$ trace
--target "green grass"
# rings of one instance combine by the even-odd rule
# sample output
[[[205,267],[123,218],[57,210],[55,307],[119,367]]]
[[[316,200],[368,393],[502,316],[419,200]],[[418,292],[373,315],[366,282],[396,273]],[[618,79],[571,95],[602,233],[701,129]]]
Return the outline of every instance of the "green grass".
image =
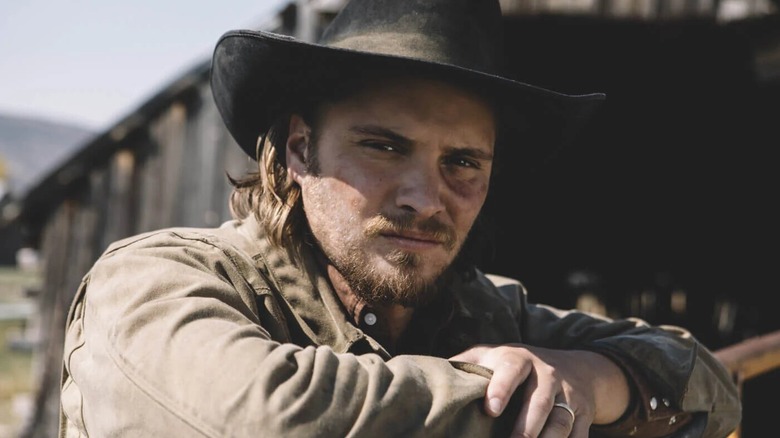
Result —
[[[0,266],[0,286],[36,287],[40,282],[40,274],[35,271],[21,270],[14,267]]]
[[[19,432],[23,419],[16,413],[20,397],[32,397],[35,389],[32,370],[33,360],[33,354],[29,351],[14,350],[10,348],[10,340],[14,337],[21,337],[27,321],[23,319],[14,319],[0,320],[0,436],[12,436]],[[29,288],[37,288],[40,284],[40,277],[37,272],[23,271],[14,268],[0,267],[0,304],[10,304],[15,305],[32,300],[24,295],[24,291]]]
[[[22,420],[14,411],[14,400],[20,396],[27,395],[32,396],[34,385],[32,377],[32,353],[25,351],[17,351],[9,349],[7,341],[10,335],[21,333],[22,323],[18,321],[0,321],[0,359],[0,425],[4,426],[0,432],[9,430],[17,430],[21,425]]]

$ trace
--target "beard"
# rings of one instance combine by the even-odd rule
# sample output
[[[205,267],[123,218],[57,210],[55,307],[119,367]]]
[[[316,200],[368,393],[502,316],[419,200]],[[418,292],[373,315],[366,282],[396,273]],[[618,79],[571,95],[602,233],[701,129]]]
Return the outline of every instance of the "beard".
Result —
[[[332,228],[323,235],[324,241],[317,238],[310,228],[309,231],[321,250],[344,279],[354,294],[365,303],[375,306],[392,305],[400,305],[406,307],[422,307],[434,300],[452,279],[455,271],[452,264],[463,245],[464,241],[458,241],[456,230],[434,217],[416,222],[416,214],[409,212],[400,212],[396,214],[380,214],[368,221],[359,239],[343,239],[344,235],[334,236]],[[397,233],[410,230],[414,230],[426,233],[442,243],[443,248],[453,256],[448,262],[443,264],[435,274],[427,278],[420,275],[420,268],[425,262],[424,258],[417,253],[399,250],[394,250],[384,255],[384,260],[391,268],[379,269],[371,260],[377,254],[369,254],[363,246],[369,241],[389,232]],[[326,210],[330,208],[331,198],[317,182],[310,190],[310,202],[315,206],[314,210]],[[306,171],[316,178],[320,176],[319,158],[317,154],[318,147],[308,147],[310,156],[306,164]],[[347,227],[359,227],[353,216],[346,220]],[[316,134],[313,130],[312,135],[316,142]]]
[[[380,272],[370,261],[369,255],[352,241],[339,255],[329,254],[329,258],[357,296],[369,305],[387,305],[394,304],[406,307],[418,307],[426,305],[436,298],[452,277],[451,260],[432,276],[427,279],[420,274],[420,267],[425,261],[423,257],[416,253],[398,250],[391,251],[383,257],[391,267],[390,273],[386,268]],[[415,216],[411,213],[402,213],[394,216],[380,215],[370,220],[363,233],[365,240],[375,238],[386,232],[400,232],[411,229],[428,233],[443,243],[444,249],[453,254],[457,254],[459,248],[455,231],[435,218],[431,218],[415,223]]]

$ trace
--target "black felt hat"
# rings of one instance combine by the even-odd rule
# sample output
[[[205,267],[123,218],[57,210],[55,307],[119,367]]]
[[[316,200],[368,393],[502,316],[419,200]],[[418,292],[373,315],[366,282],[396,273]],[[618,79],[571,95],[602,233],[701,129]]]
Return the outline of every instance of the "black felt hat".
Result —
[[[264,31],[238,30],[229,31],[220,38],[212,55],[211,86],[216,105],[230,133],[245,152],[255,159],[257,140],[296,100],[312,92],[312,87],[323,86],[367,69],[379,69],[431,76],[468,85],[499,103],[503,131],[502,142],[529,150],[529,159],[536,160],[549,156],[592,112],[605,97],[602,93],[567,95],[501,76],[500,66],[503,55],[502,16],[498,0],[353,0],[346,4],[326,29],[317,43],[304,42],[290,37]]]

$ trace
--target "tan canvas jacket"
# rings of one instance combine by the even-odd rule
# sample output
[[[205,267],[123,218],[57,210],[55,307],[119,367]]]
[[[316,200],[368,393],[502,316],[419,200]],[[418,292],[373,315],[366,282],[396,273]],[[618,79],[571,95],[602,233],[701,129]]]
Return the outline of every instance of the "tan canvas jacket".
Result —
[[[231,221],[216,229],[166,229],[129,238],[112,244],[83,280],[68,316],[63,365],[60,436],[65,437],[315,437],[452,437],[505,436],[517,410],[513,408],[494,421],[480,410],[490,371],[478,366],[451,362],[444,359],[477,343],[521,342],[552,348],[577,348],[603,352],[630,370],[637,400],[624,418],[613,425],[593,429],[593,436],[657,436],[677,430],[674,436],[725,437],[741,420],[741,404],[727,371],[694,339],[680,328],[652,328],[637,319],[608,324],[606,319],[526,303],[524,291],[517,282],[479,273],[473,281],[454,283],[445,304],[416,312],[412,325],[414,337],[404,354],[391,355],[352,321],[313,258],[302,271],[291,263],[286,253],[270,246],[254,220]]]

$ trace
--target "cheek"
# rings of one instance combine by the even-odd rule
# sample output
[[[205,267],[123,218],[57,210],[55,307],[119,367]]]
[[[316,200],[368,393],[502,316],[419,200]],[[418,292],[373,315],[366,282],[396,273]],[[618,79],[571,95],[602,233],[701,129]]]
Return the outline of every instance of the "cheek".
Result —
[[[383,193],[388,190],[388,186],[392,184],[393,175],[398,173],[387,169],[376,166],[371,167],[364,164],[355,164],[341,169],[336,175],[337,179],[346,186],[344,190],[349,192],[353,199],[351,203],[354,206],[373,201],[377,201],[383,197]]]
[[[323,179],[323,185],[319,195],[327,205],[328,215],[343,217],[349,217],[353,221],[371,215],[371,202],[379,196],[379,178],[357,172],[344,171]]]
[[[451,203],[451,208],[452,214],[457,222],[470,227],[482,208],[486,199],[489,184],[487,180],[483,181],[458,184],[451,188],[453,195]]]
[[[461,180],[454,178],[449,181],[448,184],[453,194],[459,199],[461,203],[470,205],[477,204],[481,207],[486,198],[490,179],[483,176],[478,176],[468,179]]]

